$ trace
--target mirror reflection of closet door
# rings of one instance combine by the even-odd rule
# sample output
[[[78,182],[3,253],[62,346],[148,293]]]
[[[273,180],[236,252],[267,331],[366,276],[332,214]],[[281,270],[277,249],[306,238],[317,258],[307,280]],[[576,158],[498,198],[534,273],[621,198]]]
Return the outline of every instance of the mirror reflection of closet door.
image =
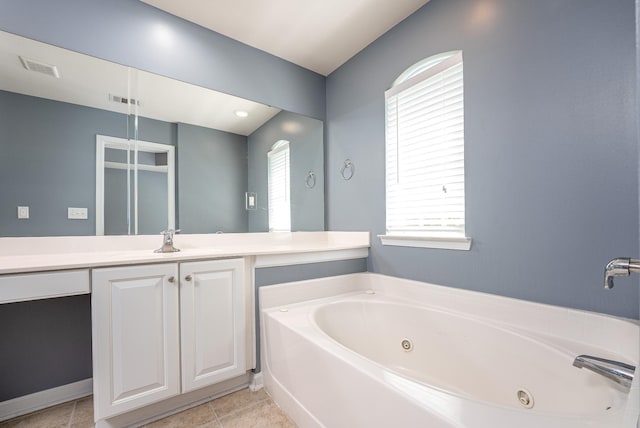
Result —
[[[169,145],[97,135],[96,178],[96,235],[156,234],[163,230],[175,227],[175,190],[174,147]]]

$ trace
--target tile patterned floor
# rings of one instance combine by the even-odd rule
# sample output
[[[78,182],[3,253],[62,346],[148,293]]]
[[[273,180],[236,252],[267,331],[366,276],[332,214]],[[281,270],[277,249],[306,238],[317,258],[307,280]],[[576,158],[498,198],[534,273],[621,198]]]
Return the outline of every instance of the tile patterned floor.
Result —
[[[251,392],[248,388],[233,393],[143,426],[147,428],[177,428],[181,427],[206,428],[295,428],[296,426],[288,417],[271,399],[264,389],[257,392]],[[93,404],[92,397],[87,397],[76,401],[66,403],[31,414],[0,423],[0,428],[18,427],[31,428],[86,428],[93,427]]]

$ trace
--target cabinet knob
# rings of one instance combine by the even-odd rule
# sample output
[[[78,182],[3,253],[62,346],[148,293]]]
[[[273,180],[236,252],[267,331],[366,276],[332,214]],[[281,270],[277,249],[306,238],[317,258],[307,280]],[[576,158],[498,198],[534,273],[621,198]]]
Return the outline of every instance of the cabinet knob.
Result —
[[[186,275],[185,278],[186,281],[190,281],[192,280],[192,276],[190,275]]]
[[[176,277],[172,276],[168,278],[168,282],[171,283],[175,283],[175,278]]]

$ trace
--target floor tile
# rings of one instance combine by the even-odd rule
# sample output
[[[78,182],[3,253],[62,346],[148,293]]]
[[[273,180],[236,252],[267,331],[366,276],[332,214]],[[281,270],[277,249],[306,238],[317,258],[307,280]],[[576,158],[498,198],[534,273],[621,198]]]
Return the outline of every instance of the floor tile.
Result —
[[[154,422],[144,426],[146,427],[153,428],[167,428],[190,427],[205,427],[210,428],[219,427],[219,425],[209,403],[203,404]]]
[[[224,417],[232,413],[242,409],[250,405],[255,404],[261,401],[269,399],[269,397],[263,388],[256,392],[253,392],[247,388],[219,398],[212,402],[213,409],[219,418]]]
[[[24,427],[33,428],[67,428],[69,423],[74,406],[74,402],[70,402],[58,406],[46,409],[40,412],[30,414],[26,416],[14,419],[0,423],[0,427],[5,428],[20,428]]]
[[[278,406],[269,398],[251,406],[245,408],[220,419],[222,428],[295,428],[296,426]]]
[[[76,402],[76,406],[71,420],[70,427],[73,428],[90,428],[94,427],[93,399],[94,397],[90,396],[79,400]]]
[[[252,392],[248,388],[231,394],[146,425],[145,427],[156,428],[294,428],[297,427],[287,416],[271,399],[263,389],[257,392]],[[94,427],[93,416],[93,397],[89,396],[76,401],[67,403],[35,413],[0,423],[0,428],[90,428]]]

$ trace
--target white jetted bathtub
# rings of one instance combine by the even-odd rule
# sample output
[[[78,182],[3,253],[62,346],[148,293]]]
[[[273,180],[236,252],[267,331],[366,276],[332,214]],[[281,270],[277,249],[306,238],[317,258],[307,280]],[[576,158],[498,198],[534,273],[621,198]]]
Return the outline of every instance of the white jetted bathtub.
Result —
[[[260,288],[262,365],[265,386],[275,400],[301,427],[356,428],[394,427],[545,428],[635,428],[640,408],[640,387],[636,378],[630,391],[600,375],[573,366],[573,359],[582,353],[638,366],[639,328],[636,322],[588,312],[539,304],[368,273],[363,273]]]

